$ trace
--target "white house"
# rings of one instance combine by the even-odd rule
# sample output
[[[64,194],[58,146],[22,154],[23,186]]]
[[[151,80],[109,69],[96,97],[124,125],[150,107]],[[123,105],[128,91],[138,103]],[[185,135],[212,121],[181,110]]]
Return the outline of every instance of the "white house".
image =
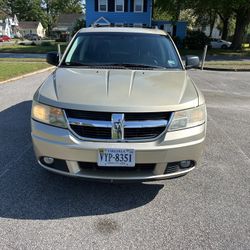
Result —
[[[222,31],[220,30],[215,26],[212,31],[211,36],[212,38],[216,38],[220,39],[222,35]],[[209,36],[210,34],[210,27],[209,25],[205,27],[201,30],[204,32],[206,36]]]
[[[36,21],[21,21],[19,22],[19,26],[18,28],[22,36],[29,34],[36,34],[41,37],[45,37],[45,30],[40,22]]]
[[[0,35],[6,35],[10,37],[12,37],[16,35],[17,31],[18,21],[16,16],[13,17],[15,18],[10,17],[6,17],[5,20],[0,20]]]
[[[4,22],[6,21],[0,20],[0,35],[6,35],[10,36],[10,28],[8,24],[9,23]]]

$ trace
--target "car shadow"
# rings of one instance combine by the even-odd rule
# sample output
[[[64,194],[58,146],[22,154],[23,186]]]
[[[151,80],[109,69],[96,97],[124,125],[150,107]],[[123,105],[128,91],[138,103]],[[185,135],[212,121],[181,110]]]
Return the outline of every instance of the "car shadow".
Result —
[[[152,201],[163,187],[163,185],[158,183],[151,184],[119,184],[87,182],[80,179],[71,178],[53,174],[42,169],[36,162],[33,152],[30,134],[30,117],[31,101],[25,101],[0,112],[0,213],[0,217],[4,218],[23,219],[35,219],[42,220],[84,216],[109,214],[128,210],[143,206]]]

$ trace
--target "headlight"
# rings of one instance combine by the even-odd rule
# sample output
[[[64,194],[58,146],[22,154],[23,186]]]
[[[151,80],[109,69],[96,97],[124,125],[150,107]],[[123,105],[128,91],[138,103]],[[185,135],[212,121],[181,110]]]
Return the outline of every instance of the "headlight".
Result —
[[[67,126],[66,120],[64,116],[63,111],[59,108],[57,108],[49,106],[33,101],[32,108],[32,117],[33,119],[38,121],[44,123],[59,127],[64,128],[68,127]]]
[[[206,119],[206,109],[205,105],[202,105],[195,108],[181,111],[178,111],[174,113],[174,116],[172,120],[168,130],[171,131],[194,127],[202,124],[205,123]]]

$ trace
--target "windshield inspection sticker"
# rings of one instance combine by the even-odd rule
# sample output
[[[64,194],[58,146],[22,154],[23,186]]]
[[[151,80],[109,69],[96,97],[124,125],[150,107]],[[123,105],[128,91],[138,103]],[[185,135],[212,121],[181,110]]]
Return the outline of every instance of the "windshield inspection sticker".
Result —
[[[175,66],[176,64],[177,63],[173,60],[168,60],[168,64],[171,66]]]

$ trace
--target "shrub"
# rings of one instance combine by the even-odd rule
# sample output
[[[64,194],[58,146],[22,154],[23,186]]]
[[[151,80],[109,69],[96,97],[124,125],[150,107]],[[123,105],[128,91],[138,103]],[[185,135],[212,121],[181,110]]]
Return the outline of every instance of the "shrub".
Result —
[[[173,39],[173,40],[178,49],[179,49],[183,48],[184,44],[183,46],[183,40],[176,36],[171,38]]]
[[[45,41],[41,43],[41,46],[52,46],[52,43],[48,41]]]
[[[201,31],[188,31],[187,36],[185,40],[185,46],[189,49],[198,50],[203,49],[205,45],[209,45],[210,43],[210,39]]]

